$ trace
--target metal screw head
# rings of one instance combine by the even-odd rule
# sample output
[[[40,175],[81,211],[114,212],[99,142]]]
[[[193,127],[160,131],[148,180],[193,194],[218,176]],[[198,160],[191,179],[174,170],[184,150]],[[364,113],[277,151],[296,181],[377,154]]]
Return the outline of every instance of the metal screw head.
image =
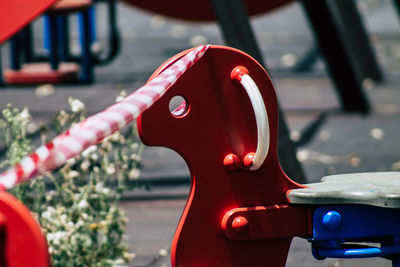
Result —
[[[242,78],[240,77],[247,74],[248,76],[249,72],[248,69],[242,66],[238,66],[234,68],[231,73],[231,79],[234,80],[241,81]]]
[[[249,153],[244,157],[243,162],[244,166],[248,169],[253,165],[253,161],[255,156],[255,152],[250,152],[252,153]]]
[[[224,166],[228,169],[230,170],[234,170],[239,168],[240,164],[240,160],[238,156],[234,154],[230,154],[226,155],[223,161]]]
[[[342,222],[342,216],[339,212],[335,211],[327,211],[329,212],[325,213],[322,219],[322,224],[325,229],[329,231],[334,231],[339,228]]]
[[[248,226],[248,221],[245,217],[241,216],[237,216],[232,222],[232,228],[237,232],[243,232],[247,230]]]

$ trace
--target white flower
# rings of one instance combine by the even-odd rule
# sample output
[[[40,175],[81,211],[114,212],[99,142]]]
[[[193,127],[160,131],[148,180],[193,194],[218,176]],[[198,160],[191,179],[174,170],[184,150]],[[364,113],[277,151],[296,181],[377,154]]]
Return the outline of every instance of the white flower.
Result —
[[[85,199],[83,200],[82,200],[78,203],[78,207],[82,209],[86,208],[90,205],[89,204]]]
[[[131,149],[133,150],[137,150],[139,148],[139,144],[138,143],[135,143],[131,144]]]
[[[65,125],[67,121],[69,116],[67,114],[64,110],[61,110],[58,115],[57,118],[57,119],[60,124],[61,125]]]
[[[76,237],[76,235],[72,235],[69,241],[69,244],[73,246],[78,246],[78,241]]]
[[[118,102],[122,101],[125,97],[121,96],[117,96],[116,98],[116,102]]]
[[[127,96],[127,92],[124,90],[122,90],[118,96],[116,98],[116,102],[120,102],[121,101]]]
[[[93,146],[90,146],[82,152],[82,156],[84,157],[88,157],[91,153],[96,151],[97,149],[96,145],[91,145]]]
[[[67,215],[66,214],[62,214],[60,217],[60,222],[63,224],[65,224],[67,219]]]
[[[40,126],[38,123],[33,122],[29,122],[27,126],[27,132],[30,134],[32,134],[39,130]]]
[[[81,164],[80,169],[81,167],[81,170],[85,172],[88,171],[88,170],[90,166],[90,162],[88,160],[84,160]]]
[[[72,112],[77,113],[83,111],[85,108],[85,104],[81,101],[79,99],[75,99],[71,98],[69,99],[70,105]]]
[[[125,139],[123,135],[118,131],[113,134],[111,136],[109,140],[113,141],[114,142],[125,143]]]
[[[76,228],[78,228],[84,225],[84,222],[81,220],[79,220],[75,225]],[[87,215],[86,212],[85,214]]]
[[[99,157],[97,153],[92,153],[90,156],[90,157],[93,161],[97,161]]]
[[[168,255],[168,251],[165,249],[160,249],[159,251],[159,255],[163,257],[166,257]]]
[[[83,219],[87,219],[88,218],[88,214],[86,213],[82,213],[81,215]]]
[[[135,154],[131,154],[130,159],[134,161],[140,161],[140,159],[141,159],[139,155]]]
[[[53,207],[49,206],[50,207],[47,207],[46,211],[45,211],[42,213],[42,217],[46,219],[51,219],[53,217],[55,210]],[[50,194],[52,193],[51,191]]]
[[[66,233],[62,231],[57,231],[59,232],[54,233],[52,240],[54,245],[60,245],[61,242],[60,242],[62,238],[64,238],[66,235]]]
[[[97,192],[102,190],[103,188],[103,184],[104,183],[100,182],[96,184],[95,187],[95,188]]]
[[[135,168],[131,170],[129,174],[129,178],[135,180],[139,178],[140,174],[140,170],[136,168]]]
[[[118,267],[125,263],[123,259],[118,259],[113,262],[114,266]]]
[[[104,188],[102,191],[103,194],[109,194],[110,192],[111,191],[107,188]]]
[[[48,193],[46,196],[46,201],[51,201],[53,197],[53,194]]]
[[[132,259],[136,257],[136,254],[134,253],[124,252],[123,254],[123,258],[128,262],[132,260]]]
[[[42,217],[49,220],[50,219],[52,218],[55,210],[53,207],[47,207],[47,209],[43,212],[42,213]]]
[[[59,239],[63,238],[66,234],[64,233],[66,232],[61,231],[57,231],[59,232],[54,233],[54,238]]]
[[[79,172],[74,170],[73,170],[69,172],[69,177],[73,179],[79,177]]]
[[[26,106],[20,114],[19,114],[22,119],[26,120],[30,118],[30,114],[28,109]]]
[[[72,166],[73,165],[76,163],[76,159],[75,158],[71,158],[67,160],[67,164]]]
[[[48,241],[52,241],[54,238],[54,234],[52,233],[48,233],[46,236],[46,237]]]
[[[111,136],[111,140],[115,142],[119,141],[122,137],[120,133],[121,132],[116,132]]]
[[[101,147],[105,149],[109,149],[109,151],[112,147],[112,145],[109,141],[111,140],[109,138],[111,137],[108,137],[101,142]]]
[[[51,212],[47,211],[46,211],[42,213],[42,217],[48,220],[51,219],[52,215]]]
[[[116,170],[115,165],[111,163],[111,164],[108,165],[106,169],[107,174],[111,174],[109,175],[115,174]]]
[[[72,228],[76,225],[71,221],[70,220],[67,224],[67,226],[70,228]]]
[[[85,247],[90,247],[92,244],[92,242],[90,238],[86,238],[84,244]]]

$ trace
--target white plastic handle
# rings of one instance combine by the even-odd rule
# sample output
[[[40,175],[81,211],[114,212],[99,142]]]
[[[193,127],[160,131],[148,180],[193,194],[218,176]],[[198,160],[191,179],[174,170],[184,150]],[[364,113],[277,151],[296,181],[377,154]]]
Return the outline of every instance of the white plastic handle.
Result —
[[[242,85],[247,93],[250,99],[254,112],[257,125],[257,129],[258,141],[256,151],[254,156],[252,159],[252,163],[249,170],[256,170],[260,168],[267,156],[269,150],[270,140],[270,132],[269,127],[268,116],[266,108],[261,94],[257,86],[254,81],[249,75],[247,69],[243,67],[237,67],[232,72],[232,78],[236,78]],[[233,74],[236,71],[236,75]],[[247,155],[247,157],[251,155]]]

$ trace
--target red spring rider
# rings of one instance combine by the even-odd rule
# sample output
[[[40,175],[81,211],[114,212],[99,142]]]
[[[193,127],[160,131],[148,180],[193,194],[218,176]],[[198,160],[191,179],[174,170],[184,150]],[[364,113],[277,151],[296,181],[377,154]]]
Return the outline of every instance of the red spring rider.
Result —
[[[188,164],[192,179],[190,195],[175,234],[172,246],[172,266],[266,266],[266,259],[269,266],[284,266],[292,237],[296,235],[306,235],[309,231],[307,227],[308,212],[305,208],[289,206],[285,195],[288,190],[302,187],[287,177],[281,169],[277,157],[277,102],[272,82],[265,71],[253,58],[235,49],[213,45],[200,60],[191,68],[149,109],[143,113],[138,122],[141,139],[147,145],[168,147],[179,153]],[[182,96],[185,101],[185,110],[178,115],[169,111],[169,102],[175,96]],[[188,52],[186,51],[173,58],[159,69],[156,74]]]
[[[253,58],[235,49],[212,45],[200,60],[194,65],[151,107],[142,114],[138,121],[140,136],[146,145],[168,147],[179,153],[189,166],[192,180],[190,194],[175,234],[172,246],[171,257],[172,267],[212,267],[216,266],[231,267],[284,266],[292,237],[297,236],[306,238],[311,242],[313,256],[319,260],[330,257],[337,258],[383,257],[392,261],[394,266],[400,266],[400,176],[398,172],[337,175],[326,177],[319,183],[302,186],[289,179],[281,169],[277,156],[277,103],[273,84],[265,71]],[[181,96],[185,100],[175,111],[169,112],[169,102],[175,96]],[[187,53],[187,51],[176,56],[160,67],[153,77]],[[380,243],[377,247],[366,246],[367,242]]]

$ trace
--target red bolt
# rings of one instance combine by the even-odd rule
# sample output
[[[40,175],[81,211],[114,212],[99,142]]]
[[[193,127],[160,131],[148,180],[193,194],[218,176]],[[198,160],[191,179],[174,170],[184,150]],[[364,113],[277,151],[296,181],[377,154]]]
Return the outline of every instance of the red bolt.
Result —
[[[224,158],[223,162],[224,166],[230,170],[234,170],[238,168],[240,164],[240,160],[238,156],[234,154],[229,154]]]
[[[242,66],[238,66],[234,68],[231,73],[231,79],[241,81],[241,76],[246,75],[244,74],[249,74],[249,73],[248,69]]]
[[[232,222],[232,228],[237,232],[243,232],[247,230],[248,226],[248,221],[245,217],[241,216],[237,216]]]
[[[252,166],[255,155],[255,153],[254,152],[250,152],[252,153],[248,153],[245,157],[244,156],[243,163],[246,168],[250,168]]]

